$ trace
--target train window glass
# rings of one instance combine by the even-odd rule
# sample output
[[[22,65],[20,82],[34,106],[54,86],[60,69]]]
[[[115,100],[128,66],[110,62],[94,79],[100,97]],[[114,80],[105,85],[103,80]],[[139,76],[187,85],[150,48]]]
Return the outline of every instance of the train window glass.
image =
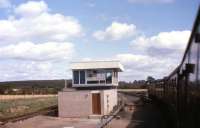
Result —
[[[189,64],[189,56],[190,50],[187,52],[182,65],[181,66],[181,70],[182,74],[185,69],[185,66],[188,62]]]
[[[198,75],[197,73],[198,82],[197,82],[199,86],[200,82],[200,44],[198,44],[198,55],[197,53],[198,57],[198,63],[197,61],[198,65]]]
[[[184,65],[189,62],[188,61],[189,56],[188,58],[189,53],[188,55],[189,52],[187,52],[182,64],[180,68],[180,71],[182,75],[181,76],[179,82],[181,86],[180,85],[181,89],[180,87],[180,92],[183,93],[184,93],[184,89],[186,85],[186,80],[185,82],[186,78],[186,77],[183,71],[184,71],[185,68]],[[181,94],[181,95],[182,95],[183,94]]]
[[[194,68],[194,73],[190,73],[189,76],[189,83],[194,84],[195,84],[196,80],[197,76],[196,78],[197,72],[196,68],[197,70],[196,65],[197,67],[197,62],[198,48],[197,44],[198,46],[198,44],[193,41],[190,48],[190,55],[189,62],[190,64],[194,64],[195,65]]]
[[[197,30],[195,36],[195,42],[199,43],[200,41],[200,25],[198,25]]]

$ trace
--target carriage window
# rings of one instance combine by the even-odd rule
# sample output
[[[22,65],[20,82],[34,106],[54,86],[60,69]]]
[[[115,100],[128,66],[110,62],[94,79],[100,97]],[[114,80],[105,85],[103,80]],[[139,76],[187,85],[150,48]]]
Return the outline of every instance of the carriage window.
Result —
[[[193,40],[191,47],[190,46],[190,50],[189,63],[192,64],[196,65],[194,67],[194,73],[190,73],[189,76],[189,80],[191,84],[194,84],[196,81],[197,72],[196,67],[197,63],[198,49],[198,45],[196,42],[195,44]]]
[[[200,41],[200,25],[198,25],[198,27],[197,31],[195,35],[195,42],[199,43]]]

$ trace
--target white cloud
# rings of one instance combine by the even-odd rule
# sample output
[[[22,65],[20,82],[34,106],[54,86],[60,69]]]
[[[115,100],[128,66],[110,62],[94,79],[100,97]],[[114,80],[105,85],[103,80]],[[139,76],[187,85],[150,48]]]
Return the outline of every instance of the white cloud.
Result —
[[[0,0],[0,8],[7,8],[11,7],[11,5],[10,0]]]
[[[145,71],[152,70],[151,66],[152,67],[153,66],[157,66],[161,65],[165,63],[165,60],[161,60],[157,58],[148,56],[149,55],[139,55],[127,53],[125,54],[120,54],[116,55],[116,58],[120,60],[127,68],[127,70],[131,69],[144,70],[145,68]],[[147,69],[148,68],[150,69]]]
[[[66,16],[59,13],[52,13],[44,1],[31,1],[15,6],[13,14],[7,17],[9,18],[0,20],[0,71],[0,81],[18,80],[41,79],[53,79],[70,78],[70,72],[65,70],[69,67],[68,63],[76,53],[74,47],[73,43],[66,41],[71,39],[74,37],[78,37],[83,34],[82,27],[77,19],[71,16]]]
[[[175,1],[176,0],[127,0],[131,3],[171,3]]]
[[[0,47],[0,58],[3,59],[16,59],[21,60],[40,61],[44,61],[59,60],[63,60],[70,59],[72,56],[74,52],[74,47],[72,43],[62,42],[63,43],[57,42],[48,42],[40,44],[35,44],[31,42],[21,42],[23,43],[14,44],[2,47]]]
[[[186,31],[177,31],[165,32],[161,32],[154,36],[149,37],[141,36],[138,37],[131,42],[132,51],[134,52],[128,53],[117,54],[116,57],[118,59],[124,64],[125,68],[126,69],[124,73],[122,73],[122,78],[125,80],[142,79],[146,79],[147,76],[150,75],[157,78],[161,78],[169,74],[171,72],[170,71],[174,70],[176,66],[180,63],[182,57],[190,35],[190,31],[184,30]]]
[[[169,74],[169,71],[172,71],[177,65],[179,61],[179,60],[166,57],[162,59],[146,55],[139,55],[127,53],[123,53],[125,54],[120,54],[116,55],[116,58],[124,65],[125,69],[124,73],[122,73],[122,76],[121,76],[123,80],[133,80],[138,79],[136,80],[146,79],[146,77],[150,75],[157,78],[161,78]]]
[[[100,30],[93,33],[93,35],[96,39],[101,41],[108,40],[118,40],[130,37],[134,35],[135,33],[136,35],[136,26],[133,24],[122,23],[116,22],[111,22],[113,23],[104,30]]]
[[[40,41],[42,42],[51,40],[52,41],[63,41],[70,38],[74,37],[78,37],[83,34],[82,30],[82,26],[79,24],[78,20],[73,17],[69,16],[65,16],[61,14],[58,13],[54,14],[47,12],[48,9],[46,4],[42,1],[38,2],[28,2],[17,7],[16,8],[16,12],[17,10],[18,14],[23,14],[18,17],[14,16],[10,16],[8,19],[4,20],[0,20],[0,42],[5,44],[8,43],[17,43],[23,41],[35,41],[39,42]],[[31,7],[33,8],[28,8]]]
[[[161,32],[154,36],[150,37],[141,36],[135,39],[131,42],[131,45],[134,51],[142,53],[140,52],[142,52],[146,54],[151,54],[155,56],[157,56],[170,55],[170,54],[176,57],[178,55],[173,55],[176,54],[182,55],[184,50],[185,50],[186,45],[189,39],[190,33],[190,31],[186,30],[184,31],[177,31],[165,32]]]
[[[64,62],[53,62],[41,61],[43,62],[37,61],[20,61],[10,60],[6,63],[2,61],[0,63],[0,81],[6,81],[25,80],[34,80],[53,79],[62,79],[71,78],[71,72],[65,70],[67,67],[68,66],[66,61]]]
[[[26,16],[33,16],[38,15],[40,14],[48,11],[48,7],[46,3],[43,1],[29,1],[26,3],[24,3],[15,8],[15,13],[19,15]]]
[[[0,20],[0,60],[0,80],[6,80],[39,79],[54,79],[70,77],[69,72],[66,72],[68,61],[71,60],[75,52],[73,43],[68,42],[69,39],[80,36],[83,32],[82,27],[77,19],[71,16],[67,16],[57,13],[52,13],[44,1],[36,1],[38,2],[31,1],[17,6],[14,10],[13,16],[9,16],[8,19]],[[190,34],[190,31],[173,31],[169,32],[161,32],[156,35],[150,37],[142,36],[138,37],[131,41],[132,53],[122,53],[115,56],[106,58],[107,60],[114,59],[120,60],[125,67],[125,72],[121,74],[123,80],[145,79],[149,75],[159,78],[169,74],[179,63],[181,58]],[[92,34],[97,40],[104,41],[115,41],[132,37],[137,33],[136,27],[134,24],[130,24],[117,22],[113,22],[112,24],[103,30],[96,31]],[[149,0],[153,3],[163,0]],[[83,60],[94,60],[90,58],[83,58]],[[140,0],[144,2],[146,0]],[[98,60],[104,60],[103,58]]]
[[[147,55],[128,53],[120,53],[108,58],[87,58],[83,59],[83,61],[100,60],[118,60],[121,62],[124,67],[124,72],[120,72],[119,75],[119,79],[124,81],[143,80],[144,80],[148,77],[146,76],[152,76],[156,78],[162,78],[165,76],[166,76],[179,64],[180,60],[180,59],[173,58],[167,57],[159,58]]]

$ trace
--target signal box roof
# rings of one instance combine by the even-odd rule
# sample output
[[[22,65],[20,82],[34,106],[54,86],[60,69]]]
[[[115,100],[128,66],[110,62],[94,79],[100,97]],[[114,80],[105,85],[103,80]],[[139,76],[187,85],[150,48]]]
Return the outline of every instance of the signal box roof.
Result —
[[[74,70],[89,69],[116,69],[120,72],[122,72],[124,69],[122,64],[118,61],[84,61],[80,62],[72,62],[71,65],[71,69]]]

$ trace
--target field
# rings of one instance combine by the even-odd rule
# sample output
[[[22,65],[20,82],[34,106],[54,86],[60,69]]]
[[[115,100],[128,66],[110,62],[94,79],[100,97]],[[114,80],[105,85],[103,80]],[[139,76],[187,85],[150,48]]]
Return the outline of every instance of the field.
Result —
[[[147,92],[147,89],[117,89],[118,92],[136,92],[134,93],[141,92]]]
[[[52,96],[47,97],[49,96],[40,97],[42,96],[28,96],[28,98],[11,98],[11,97],[7,99],[0,100],[0,120],[7,118],[13,117],[16,116],[23,115],[29,113],[35,112],[41,109],[55,105],[57,105],[57,98],[56,94],[55,96],[50,95]]]
[[[8,100],[21,99],[26,99],[39,98],[43,98],[54,97],[58,95],[0,95],[0,101]]]

